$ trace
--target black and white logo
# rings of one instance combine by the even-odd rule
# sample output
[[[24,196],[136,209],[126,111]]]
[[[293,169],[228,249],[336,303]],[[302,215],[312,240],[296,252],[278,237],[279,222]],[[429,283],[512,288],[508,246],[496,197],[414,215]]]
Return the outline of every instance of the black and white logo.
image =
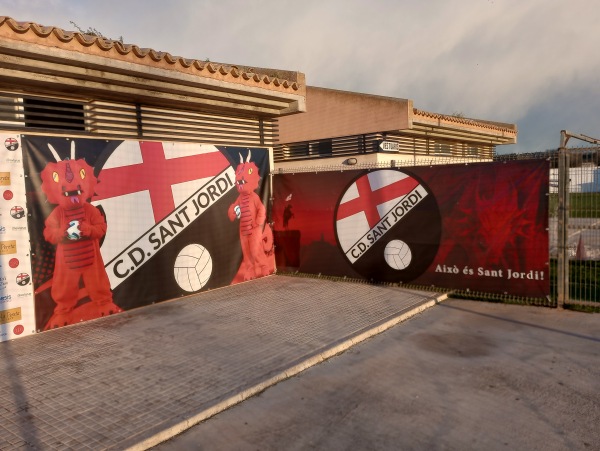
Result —
[[[365,173],[354,180],[347,188],[339,200],[335,214],[335,229],[339,246],[354,269],[367,279],[388,282],[408,282],[415,279],[428,268],[438,251],[441,235],[441,218],[436,200],[428,188],[416,177],[400,170],[386,169]]]
[[[6,138],[4,143],[7,150],[11,151],[15,151],[18,149],[19,145],[18,140],[12,137],[8,137],[10,138]]]

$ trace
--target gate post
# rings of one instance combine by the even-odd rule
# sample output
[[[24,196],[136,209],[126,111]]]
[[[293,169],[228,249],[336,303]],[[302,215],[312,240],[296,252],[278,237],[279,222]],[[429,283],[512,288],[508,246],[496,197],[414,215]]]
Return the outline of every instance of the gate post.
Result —
[[[559,149],[558,160],[559,165],[558,208],[557,214],[558,226],[557,248],[558,252],[557,271],[557,302],[559,308],[564,308],[564,303],[569,301],[569,267],[568,244],[568,227],[569,205],[569,154],[566,148],[566,143],[567,139],[565,131],[561,131],[561,145]]]

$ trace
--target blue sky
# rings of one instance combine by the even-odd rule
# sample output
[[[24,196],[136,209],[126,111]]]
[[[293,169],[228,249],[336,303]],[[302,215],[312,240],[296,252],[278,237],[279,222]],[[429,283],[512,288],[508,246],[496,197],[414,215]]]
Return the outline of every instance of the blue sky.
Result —
[[[71,20],[84,30],[93,27],[107,37],[185,57],[242,65],[299,71],[305,73],[308,85],[410,99],[418,109],[445,114],[460,113],[466,117],[517,124],[519,131],[517,145],[498,147],[498,152],[533,152],[559,147],[561,129],[600,138],[600,3],[595,0],[328,0],[119,0],[0,0],[0,15],[74,30]]]

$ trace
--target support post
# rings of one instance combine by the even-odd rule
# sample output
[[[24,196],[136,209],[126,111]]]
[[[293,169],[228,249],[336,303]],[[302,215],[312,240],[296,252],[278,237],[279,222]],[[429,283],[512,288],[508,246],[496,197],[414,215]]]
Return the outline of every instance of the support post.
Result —
[[[569,288],[569,271],[568,238],[569,202],[569,152],[566,146],[568,141],[571,137],[587,142],[595,144],[600,144],[600,139],[590,137],[586,135],[576,134],[563,129],[561,132],[561,142],[559,150],[559,177],[558,200],[558,241],[557,245],[558,249],[557,274],[557,302],[559,308],[563,308],[565,303],[568,303],[570,299]]]
[[[557,226],[558,231],[557,242],[558,257],[557,266],[557,302],[559,308],[564,308],[564,304],[568,301],[569,290],[568,289],[568,231],[567,233],[568,223],[569,193],[569,155],[565,145],[565,132],[561,131],[561,145],[558,156],[559,172]]]

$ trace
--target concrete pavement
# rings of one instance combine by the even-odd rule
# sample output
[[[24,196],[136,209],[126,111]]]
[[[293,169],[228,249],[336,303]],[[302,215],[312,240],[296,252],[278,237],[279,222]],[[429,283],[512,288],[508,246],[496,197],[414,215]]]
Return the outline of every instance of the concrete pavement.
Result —
[[[78,450],[119,449],[146,449],[235,404],[309,367],[434,305],[446,296],[435,293],[295,277],[274,276],[131,311],[117,315],[0,344],[0,449]]]
[[[156,447],[153,451],[209,450],[214,451],[338,450],[385,451],[408,450],[538,450],[549,451],[600,450],[600,315],[546,308],[498,304],[450,299],[414,318],[352,348],[192,428],[188,431]]]

